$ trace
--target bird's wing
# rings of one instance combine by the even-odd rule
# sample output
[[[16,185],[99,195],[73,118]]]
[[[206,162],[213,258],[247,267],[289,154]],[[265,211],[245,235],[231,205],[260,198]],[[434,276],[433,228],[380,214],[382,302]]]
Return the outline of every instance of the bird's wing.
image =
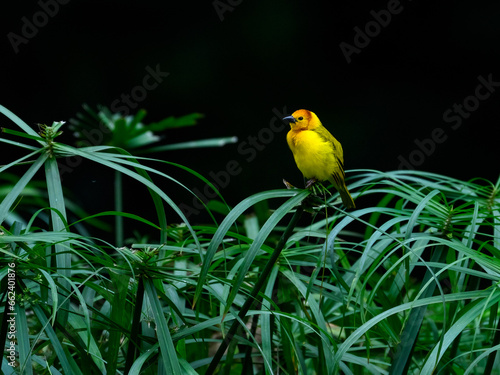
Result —
[[[322,139],[330,144],[334,155],[338,165],[338,169],[340,170],[340,174],[343,179],[345,175],[344,170],[344,164],[343,151],[342,147],[340,143],[327,129],[322,126],[315,129],[314,130]]]

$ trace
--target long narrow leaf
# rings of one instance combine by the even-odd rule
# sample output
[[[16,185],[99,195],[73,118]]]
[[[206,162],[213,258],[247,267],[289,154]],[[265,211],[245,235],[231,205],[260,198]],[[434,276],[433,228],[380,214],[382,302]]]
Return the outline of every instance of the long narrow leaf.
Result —
[[[84,321],[81,317],[73,313],[69,314],[68,323],[72,328],[76,332],[77,332],[83,343],[86,345],[85,348],[93,361],[102,374],[107,374],[104,360],[100,351],[98,345],[93,337],[88,330],[89,326],[88,322]]]
[[[221,147],[227,144],[237,143],[238,139],[237,137],[222,137],[224,138],[219,138],[200,140],[179,143],[173,144],[168,144],[149,148],[142,152],[153,153],[175,150],[182,149],[200,148],[204,148]]]
[[[225,309],[226,314],[237,294],[241,287],[254,260],[256,255],[271,232],[278,224],[285,215],[289,213],[292,209],[294,207],[305,199],[311,192],[307,190],[302,190],[287,201],[275,211],[262,227],[257,236],[246,253],[244,259],[244,261],[238,272],[237,278],[232,284],[231,292],[227,300],[227,303]]]
[[[36,137],[38,134],[27,124],[16,115],[6,108],[4,106],[0,105],[0,113],[4,114],[6,116],[28,134]]]
[[[20,196],[23,190],[30,180],[32,180],[37,171],[43,166],[48,157],[45,153],[39,156],[39,157],[28,170],[19,180],[16,184],[10,191],[0,204],[0,224],[5,220],[8,214],[10,209],[14,203],[16,199]]]
[[[55,158],[48,158],[45,163],[45,168],[48,194],[50,206],[54,210],[51,210],[52,227],[55,232],[65,232],[67,223],[65,203],[58,166],[57,162]],[[71,255],[62,244],[54,244],[56,264],[59,272],[63,276],[69,279],[71,272]],[[58,315],[59,323],[63,326],[65,326],[68,318],[69,300],[61,305],[61,309]],[[69,283],[63,279],[60,284],[65,288],[69,290]]]
[[[436,345],[428,357],[420,373],[422,375],[432,374],[437,364],[446,351],[453,342],[457,336],[461,334],[468,325],[480,316],[480,313],[500,301],[500,293],[497,288],[491,292],[487,297],[480,300],[469,310],[458,319],[448,330],[445,334],[443,340],[443,345]]]
[[[334,356],[334,364],[337,365],[341,362],[343,356],[369,329],[390,316],[417,307],[439,303],[443,304],[443,299],[447,302],[460,301],[470,299],[488,299],[491,295],[491,291],[473,291],[471,292],[466,292],[435,296],[406,303],[396,306],[377,315],[356,329],[338,348]],[[500,292],[497,292],[494,300],[500,299]],[[435,364],[433,360],[431,366]]]
[[[52,327],[43,310],[40,306],[34,305],[33,309],[49,339],[52,347],[60,362],[62,367],[65,374],[73,374],[78,375],[83,374],[74,360],[71,356],[68,357],[63,347],[63,345]]]
[[[307,298],[307,303],[315,319],[317,325],[322,331],[320,334],[322,341],[320,346],[323,350],[323,354],[326,367],[326,374],[334,374],[333,368],[334,364],[333,358],[334,350],[328,336],[324,333],[328,331],[324,317],[320,309],[319,303],[315,300],[313,295],[309,294]],[[286,270],[282,272],[295,286],[305,299],[307,295],[307,286],[302,283],[291,270]]]
[[[5,143],[18,147],[33,151],[38,151],[41,150],[37,147],[33,147],[35,146],[28,145],[15,141],[14,141],[7,139],[0,138],[0,142]]]
[[[273,356],[272,343],[272,335],[273,331],[271,327],[270,315],[266,314],[262,314],[260,318],[261,329],[262,345],[262,353],[267,362],[271,364]],[[262,311],[271,311],[271,304],[268,300],[272,300],[272,296],[273,292],[279,269],[280,268],[276,265],[273,269],[269,277],[268,282],[265,289],[264,294],[267,298],[263,300],[262,305]],[[273,374],[266,368],[266,374]]]
[[[19,303],[16,303],[14,307],[15,315],[8,314],[7,318],[14,318],[15,320],[16,335],[18,345],[19,355],[19,362],[22,370],[21,373],[29,375],[33,374],[33,370],[31,358],[32,352],[31,354],[29,335],[29,329],[26,316],[26,311],[24,307],[21,307]],[[15,341],[13,340],[7,340],[10,341]]]
[[[205,255],[204,262],[200,274],[197,285],[193,304],[196,304],[196,302],[199,298],[209,270],[211,261],[222,242],[226,234],[237,219],[250,207],[258,202],[269,199],[275,198],[292,197],[297,195],[299,191],[291,190],[273,190],[253,195],[240,202],[225,218],[217,230],[212,239]]]
[[[159,347],[159,343],[155,343],[154,345],[139,356],[135,361],[129,371],[128,375],[139,375],[143,373],[142,368],[144,364],[148,359],[150,357],[154,354]]]
[[[110,160],[110,157],[106,158],[105,154],[101,155],[94,153],[87,153],[75,148],[65,147],[65,152],[72,153],[106,166],[125,174],[143,184],[160,197],[172,208],[186,225],[188,229],[191,233],[200,253],[200,256],[203,256],[198,238],[195,232],[184,214],[177,204],[156,185],[151,180],[136,172],[130,170],[115,162]],[[136,163],[135,168],[145,169],[141,164]]]
[[[167,374],[178,375],[182,374],[181,369],[175,348],[170,334],[168,325],[160,302],[157,296],[155,287],[151,279],[145,279],[145,290],[150,302],[156,325],[156,330],[160,347],[161,356],[165,370]]]

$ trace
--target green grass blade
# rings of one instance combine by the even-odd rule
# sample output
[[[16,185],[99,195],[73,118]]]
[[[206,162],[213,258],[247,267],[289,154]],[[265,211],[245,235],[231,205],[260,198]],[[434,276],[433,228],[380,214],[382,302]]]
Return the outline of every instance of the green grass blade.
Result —
[[[407,240],[412,236],[414,227],[415,227],[418,218],[421,213],[426,207],[429,201],[435,196],[441,192],[438,190],[434,190],[428,194],[424,199],[422,199],[415,209],[414,209],[412,214],[409,219],[405,237],[406,241]]]
[[[196,198],[196,194],[179,181],[168,175],[157,170],[144,165],[139,164],[138,160],[140,160],[164,163],[181,169],[193,175],[198,178],[212,189],[222,201],[229,212],[229,206],[225,203],[224,199],[215,186],[206,178],[192,169],[177,163],[145,157],[134,157],[132,156],[124,150],[108,146],[96,146],[92,147],[87,147],[79,149],[81,151],[93,154],[99,151],[112,150],[120,153],[99,153],[102,155],[108,160],[116,163],[130,166],[135,168],[138,173],[149,179],[146,172],[151,172],[172,181],[191,193]],[[198,198],[200,204],[204,206],[214,222],[217,223],[204,201]],[[166,227],[166,218],[159,217],[160,225],[162,222],[162,218],[165,223],[165,226],[159,225],[163,228]],[[63,152],[71,154],[70,152],[71,148],[62,148]],[[154,199],[157,195],[153,194]],[[136,167],[140,165],[140,169]],[[161,198],[158,199],[161,203]],[[193,209],[190,206],[189,209]]]
[[[325,374],[333,374],[334,364],[333,357],[334,353],[334,349],[327,334],[328,330],[324,316],[317,301],[312,294],[307,294],[307,286],[297,278],[293,271],[287,270],[283,270],[284,276],[288,278],[297,289],[302,296],[307,299],[307,304],[313,314],[316,324],[321,329],[320,338],[321,336],[320,346],[323,352],[323,356],[320,362],[325,365]]]
[[[131,170],[118,163],[118,159],[114,155],[105,153],[90,153],[77,149],[65,146],[60,148],[63,152],[70,154],[78,155],[82,157],[98,163],[127,175],[145,185],[149,190],[153,192],[153,200],[156,195],[160,197],[173,209],[184,223],[192,235],[195,242],[199,250],[200,256],[203,256],[198,237],[183,212],[175,202],[158,187],[147,175],[146,171],[149,170],[169,178],[170,177],[149,168],[138,163],[130,163],[133,167],[142,172],[138,173]],[[160,220],[160,225],[166,225],[166,220],[164,210]],[[158,208],[155,200],[155,206]],[[127,161],[122,161],[120,162],[124,163]]]
[[[289,370],[289,373],[297,373],[307,374],[307,369],[302,352],[298,345],[296,338],[293,334],[290,321],[285,317],[279,317],[278,315],[277,320],[279,328],[280,343],[282,347],[285,364],[285,368]],[[296,371],[292,372],[292,369]]]
[[[90,325],[83,319],[79,316],[74,313],[70,313],[68,319],[68,324],[72,327],[72,331],[77,332],[82,342],[84,343],[86,351],[85,355],[88,353],[95,364],[102,374],[107,374],[104,360],[100,351],[98,345],[93,337],[89,331]]]
[[[59,297],[57,285],[53,279],[45,270],[40,268],[39,271],[43,274],[49,285],[50,286],[52,307],[52,313],[51,324],[54,325],[55,320],[59,305],[58,302],[59,302],[58,295]]]
[[[25,308],[21,307],[19,302],[14,305],[15,315],[7,315],[7,318],[10,318],[14,317],[15,321],[16,334],[15,335],[17,340],[19,355],[19,361],[21,369],[21,373],[29,375],[33,374],[33,371],[31,355],[30,342],[28,332],[29,334],[29,329],[26,316],[26,312]],[[11,340],[7,340],[8,343]]]
[[[159,347],[159,343],[155,343],[154,345],[143,353],[136,359],[131,367],[129,372],[128,375],[140,375],[144,373],[142,369],[142,367],[147,360],[157,351]]]
[[[410,358],[415,343],[420,332],[427,306],[423,305],[411,310],[408,320],[401,334],[400,342],[396,350],[389,374],[392,375],[402,375],[407,372],[405,369]],[[419,293],[415,298],[427,298],[431,296],[439,282],[437,276],[431,268],[428,268],[423,278]],[[442,257],[445,250],[444,246],[440,245],[435,247],[434,252],[432,255],[431,262],[439,262]],[[443,308],[446,309],[446,304],[443,303]]]
[[[230,211],[218,228],[211,241],[207,249],[195,292],[193,305],[196,303],[200,296],[207,277],[211,262],[220,245],[222,244],[224,238],[231,227],[242,214],[250,207],[258,202],[265,200],[274,198],[293,197],[300,193],[298,190],[273,190],[256,194],[245,199]]]
[[[142,153],[155,153],[174,150],[183,149],[202,148],[221,147],[230,144],[236,143],[239,139],[236,137],[223,137],[219,138],[200,140],[179,143],[173,144],[169,144],[160,146],[152,147],[142,151]]]
[[[265,359],[266,363],[271,363],[273,357],[272,344],[272,340],[273,330],[271,326],[270,314],[262,314],[260,318],[261,333],[262,341],[262,354]],[[268,280],[264,293],[266,297],[262,302],[261,311],[271,311],[271,305],[270,301],[272,301],[273,297],[272,295],[278,274],[279,266],[275,265],[273,268]],[[271,373],[266,366],[266,374],[273,374]]]
[[[473,361],[470,364],[467,368],[463,375],[476,374],[477,372],[477,367],[480,362],[495,352],[500,352],[500,345],[497,345],[490,348],[486,348],[482,349],[483,352]]]
[[[237,321],[233,323],[227,332],[224,339],[218,349],[206,373],[212,375],[222,358],[223,354],[228,347],[233,347],[236,342],[233,339],[239,326],[246,329],[245,323],[242,321],[246,317],[253,303],[260,298],[257,297],[276,264],[287,241],[296,227],[304,212],[304,206],[300,205],[296,209],[285,230],[282,234],[266,264],[260,272],[258,277],[254,284],[250,293],[246,298],[237,315]],[[302,191],[307,198],[311,191]],[[293,198],[285,202],[284,206],[295,199]]]
[[[244,261],[238,272],[236,280],[232,284],[232,288],[228,298],[224,313],[227,313],[233,301],[241,287],[248,272],[257,254],[273,229],[276,227],[283,217],[287,214],[310,194],[310,191],[306,190],[302,190],[279,207],[271,216],[262,227],[257,236],[244,256]]]
[[[48,158],[45,163],[45,169],[48,195],[50,206],[53,209],[50,211],[53,231],[58,232],[65,232],[67,224],[65,202],[57,161],[55,158]],[[54,244],[57,272],[67,279],[71,274],[71,256],[70,252],[66,251],[66,247],[61,244]],[[68,318],[69,304],[69,299],[61,305],[61,309],[58,315],[58,320],[61,325],[65,326]],[[68,281],[63,279],[60,285],[69,290],[69,285]]]
[[[45,232],[32,232],[19,235],[11,235],[5,234],[0,237],[0,243],[5,243],[9,244],[15,242],[21,242],[38,241],[46,243],[54,244],[58,242],[65,241],[74,240],[82,238],[82,236],[74,233],[66,232],[52,232],[49,231]]]
[[[6,108],[4,106],[0,105],[0,113],[4,114],[7,117],[17,125],[26,133],[33,136],[38,137],[39,135],[27,124],[16,115]]]
[[[493,227],[493,246],[497,248],[498,249],[500,249],[500,208],[492,211],[494,221],[493,222],[494,226]]]
[[[27,139],[29,139],[37,141],[43,144],[44,143],[45,143],[44,139],[39,135],[35,136],[22,132],[17,131],[5,128],[1,128],[1,129],[3,133],[12,135]]]
[[[118,357],[122,349],[121,344],[123,331],[128,331],[130,327],[129,323],[132,319],[131,315],[126,308],[128,290],[130,279],[129,275],[116,272],[117,271],[110,269],[110,278],[112,282],[112,288],[114,292],[111,302],[111,308],[110,319],[117,324],[117,326],[123,328],[121,329],[117,328],[110,330],[108,343],[105,357],[108,364],[108,373],[113,374],[117,372]],[[128,350],[133,352],[135,343],[131,341],[129,339]],[[142,305],[142,300],[140,301],[136,300],[136,303]]]
[[[71,356],[68,356],[63,347],[63,345],[59,339],[56,333],[50,324],[50,322],[45,315],[45,313],[40,306],[34,305],[33,309],[43,328],[47,336],[51,346],[59,360],[63,370],[64,374],[73,374],[78,375],[83,374],[79,368],[79,367]]]
[[[186,360],[182,358],[180,358],[179,361],[182,368],[183,372],[184,375],[198,375],[198,374]]]
[[[7,139],[0,138],[0,142],[12,145],[17,147],[22,148],[33,151],[37,151],[37,152],[41,149],[39,148],[34,146],[28,145],[15,141],[14,141]]]
[[[123,211],[123,190],[122,175],[119,171],[115,171],[114,176],[114,210],[118,212]],[[123,217],[119,215],[115,215],[115,246],[122,247],[124,239],[124,234]]]
[[[181,369],[175,348],[163,310],[160,301],[157,296],[156,289],[151,279],[147,278],[145,280],[145,291],[151,305],[153,315],[156,325],[156,330],[160,347],[160,350],[164,368],[167,374],[176,375],[182,375]]]
[[[338,365],[341,361],[344,354],[353,346],[357,343],[359,339],[369,331],[375,325],[392,315],[409,310],[416,307],[434,304],[443,304],[443,298],[445,302],[451,302],[472,299],[488,299],[491,295],[491,291],[474,291],[470,292],[466,292],[443,295],[420,299],[399,305],[378,314],[360,326],[348,337],[344,341],[337,349],[333,360],[335,365]],[[500,298],[500,292],[498,292],[495,301]]]
[[[451,345],[458,335],[460,335],[468,325],[481,316],[484,311],[493,305],[497,304],[500,300],[500,292],[496,288],[486,298],[473,302],[474,306],[471,308],[456,321],[448,330],[445,334],[443,340],[443,344],[435,346],[431,353],[429,355],[420,373],[422,375],[433,374],[436,367],[439,361],[446,351]]]
[[[120,216],[138,221],[138,222],[146,225],[158,230],[162,230],[159,226],[152,222],[138,215],[124,212],[112,211],[104,211],[99,213],[91,215],[79,220],[74,221],[69,225],[70,227],[75,225],[95,218],[107,216]]]
[[[5,220],[8,214],[10,209],[14,203],[17,198],[21,195],[23,190],[28,183],[32,180],[38,170],[43,166],[45,161],[48,159],[48,155],[42,153],[39,157],[28,170],[19,180],[15,185],[10,191],[0,204],[0,225]],[[34,155],[35,153],[31,154]]]
[[[45,167],[48,194],[50,207],[58,211],[61,214],[59,215],[54,211],[51,212],[53,231],[65,231],[67,223],[66,210],[64,200],[64,196],[60,177],[57,162],[53,157],[46,160]],[[70,269],[70,263],[62,262],[65,268]]]

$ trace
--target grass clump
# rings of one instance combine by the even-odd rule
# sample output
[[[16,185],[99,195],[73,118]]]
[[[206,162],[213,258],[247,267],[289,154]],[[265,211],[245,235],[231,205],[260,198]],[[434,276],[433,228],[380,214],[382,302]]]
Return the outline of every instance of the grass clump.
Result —
[[[0,308],[4,323],[9,312],[16,312],[15,359],[12,363],[4,353],[1,372],[8,374],[158,374],[244,374],[398,374],[415,373],[498,374],[500,277],[500,178],[496,183],[483,180],[461,181],[445,176],[415,171],[349,171],[349,188],[359,209],[346,212],[341,208],[337,192],[318,201],[307,189],[282,189],[261,192],[247,198],[229,210],[221,222],[196,226],[187,220],[175,199],[158,187],[161,180],[183,183],[162,170],[168,162],[135,156],[115,144],[75,147],[56,141],[64,123],[54,123],[37,133],[3,106],[0,111],[22,130],[3,129],[16,140],[0,138],[2,143],[25,150],[24,156],[0,167],[2,182],[0,189],[0,281],[3,291],[8,291],[9,280],[15,280],[15,302],[11,311],[7,292],[1,293]],[[60,180],[57,159],[75,155],[103,166],[120,176],[117,189],[122,189],[122,176],[140,182],[148,193],[157,215],[154,221],[124,211],[119,201],[116,209],[89,216],[71,201]],[[123,220],[139,223],[157,235],[124,247]],[[92,235],[92,228],[108,215],[116,218],[113,231],[120,233],[112,244]],[[121,126],[139,123],[102,112],[96,116],[111,119]],[[8,324],[0,326],[0,339],[10,344]],[[156,141],[148,126],[136,126],[136,130]],[[181,166],[183,170],[209,183],[197,173]],[[258,218],[247,213],[255,208],[259,213]],[[14,178],[22,166],[25,170],[19,178]],[[35,179],[42,172],[45,181]]]

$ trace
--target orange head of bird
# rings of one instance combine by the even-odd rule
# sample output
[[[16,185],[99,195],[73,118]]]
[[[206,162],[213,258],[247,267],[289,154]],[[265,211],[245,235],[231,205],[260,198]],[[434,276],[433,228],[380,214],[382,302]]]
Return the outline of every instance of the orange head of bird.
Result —
[[[292,130],[310,130],[316,127],[321,124],[318,117],[313,112],[304,109],[300,109],[296,111],[290,116],[283,117],[283,121],[288,121]]]

